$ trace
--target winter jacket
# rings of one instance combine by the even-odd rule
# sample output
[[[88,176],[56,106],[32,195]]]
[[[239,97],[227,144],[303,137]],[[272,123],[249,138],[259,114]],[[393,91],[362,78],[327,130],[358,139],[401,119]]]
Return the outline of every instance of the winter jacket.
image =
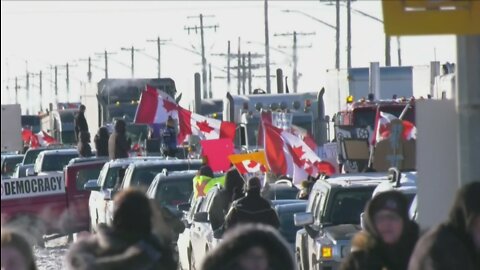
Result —
[[[116,232],[109,228],[100,226],[97,234],[81,240],[73,244],[70,248],[66,256],[66,268],[72,270],[92,270],[96,269],[109,270],[128,270],[132,269],[145,270],[151,270],[176,269],[176,264],[173,260],[173,254],[170,248],[161,245],[157,238],[153,235],[142,237],[136,237],[131,233],[122,233]]]
[[[393,195],[388,191],[389,195],[381,193],[374,198],[367,205],[364,217],[365,229],[355,235],[352,241],[352,251],[343,262],[340,268],[342,270],[407,270],[408,264],[419,234],[419,226],[408,218],[408,202],[401,193],[395,191]],[[383,242],[379,234],[376,230],[373,220],[374,214],[374,204],[379,201],[389,196],[393,197],[398,204],[403,204],[404,213],[400,214],[404,223],[402,235],[398,243],[394,245],[388,245]]]
[[[205,270],[244,270],[238,263],[238,258],[245,254],[251,247],[260,247],[266,252],[268,259],[268,269],[275,270],[291,270],[296,269],[291,251],[286,242],[276,229],[260,224],[251,224],[240,226],[226,233],[224,238],[217,247],[207,254],[200,269]]]
[[[162,149],[165,155],[169,155],[170,156],[174,155],[177,150],[177,141],[175,128],[167,126],[163,131],[162,134]]]
[[[476,270],[480,269],[480,250],[474,246],[473,237],[470,233],[472,220],[475,215],[480,216],[480,183],[476,182],[463,187],[458,193],[454,204],[452,207],[448,221],[434,228],[428,232],[421,238],[416,246],[409,265],[409,270],[448,270],[453,269],[472,270]]]
[[[227,214],[233,201],[241,198],[244,196],[243,191],[244,181],[243,179],[236,169],[230,169],[225,176],[225,180],[224,189],[220,190],[216,196],[212,199],[212,203],[209,212],[209,217],[211,225],[213,230],[217,230],[223,225],[225,221],[225,217]]]
[[[229,230],[238,224],[249,223],[259,223],[269,225],[275,228],[279,228],[280,224],[278,216],[275,211],[267,200],[261,197],[259,192],[248,192],[246,197],[240,199],[233,202],[230,210],[225,219],[225,229]]]
[[[108,152],[109,142],[109,134],[107,128],[103,127],[101,127],[96,135],[95,134],[94,141],[97,156],[109,156],[109,150]]]
[[[108,144],[109,155],[110,159],[127,158],[129,157],[129,152],[131,148],[131,141],[127,140],[126,133],[124,125],[123,127],[117,124],[120,122],[117,122],[115,126],[115,131],[111,134],[109,139]]]
[[[79,138],[80,132],[84,131],[88,131],[88,126],[84,113],[80,112],[78,112],[74,119],[74,124],[75,138],[77,142],[80,141]]]

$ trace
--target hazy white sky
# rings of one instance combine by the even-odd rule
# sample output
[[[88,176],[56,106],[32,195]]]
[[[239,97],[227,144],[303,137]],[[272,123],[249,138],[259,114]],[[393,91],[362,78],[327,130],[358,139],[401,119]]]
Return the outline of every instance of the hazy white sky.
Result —
[[[119,47],[134,47],[145,50],[141,53],[156,57],[156,45],[145,41],[160,36],[186,48],[200,51],[200,35],[184,31],[184,26],[199,25],[199,18],[190,19],[186,16],[202,14],[216,16],[203,19],[206,25],[219,24],[217,31],[206,30],[205,35],[207,59],[214,67],[213,76],[227,76],[217,68],[226,68],[226,59],[212,54],[227,52],[227,40],[231,40],[232,52],[237,52],[238,37],[241,37],[242,52],[264,53],[264,46],[244,43],[248,40],[264,43],[263,0],[251,1],[111,1],[102,2],[92,1],[75,2],[65,1],[35,1],[31,2],[1,1],[1,58],[2,64],[1,83],[1,103],[13,103],[13,91],[6,91],[6,87],[14,89],[14,77],[18,75],[20,85],[25,86],[26,60],[30,72],[38,73],[42,69],[44,76],[44,104],[53,101],[51,89],[53,77],[50,66],[71,63],[71,90],[70,101],[77,101],[79,97],[80,81],[87,81],[87,63],[77,60],[90,56],[96,60],[92,81],[97,82],[104,76],[103,60],[94,55],[105,50],[116,52],[109,60],[109,78],[130,78],[130,69],[117,62],[130,66],[130,52],[121,51]],[[299,14],[283,13],[284,9],[294,9],[302,11],[334,25],[335,21],[335,7],[318,1],[277,1],[269,0],[270,43],[272,47],[292,46],[292,37],[275,37],[274,33],[294,32],[317,32],[312,36],[299,36],[298,41],[300,46],[313,46],[299,50],[299,71],[302,75],[299,84],[299,91],[319,90],[323,85],[326,69],[335,68],[335,31]],[[352,13],[352,66],[357,67],[368,66],[369,62],[378,61],[384,66],[384,33],[382,24],[364,16]],[[401,37],[402,59],[403,65],[427,65],[434,60],[455,62],[455,36]],[[184,102],[193,97],[193,73],[201,71],[201,56],[166,44],[162,49],[162,77],[170,77],[175,80],[179,91],[184,92]],[[157,77],[157,62],[138,52],[135,56],[135,77]],[[291,57],[271,50],[272,73],[280,66],[291,80]],[[380,1],[359,0],[353,3],[353,7],[377,17],[383,17]],[[341,68],[346,68],[346,8],[341,8]],[[214,79],[212,84],[215,97],[223,97],[227,89],[226,79]],[[32,78],[33,88],[28,100],[39,109],[38,78]],[[59,68],[59,79],[60,99],[65,99],[65,71]],[[392,37],[392,64],[397,65],[397,40]],[[258,78],[253,80],[253,87],[265,88],[265,78]],[[19,89],[20,103],[25,104],[25,90]],[[265,75],[265,69],[255,70],[253,75]],[[232,80],[232,90],[236,90],[236,81]],[[272,90],[276,89],[275,82],[272,78]],[[262,63],[263,59],[256,59],[253,63]],[[286,52],[291,53],[291,48],[282,48]]]

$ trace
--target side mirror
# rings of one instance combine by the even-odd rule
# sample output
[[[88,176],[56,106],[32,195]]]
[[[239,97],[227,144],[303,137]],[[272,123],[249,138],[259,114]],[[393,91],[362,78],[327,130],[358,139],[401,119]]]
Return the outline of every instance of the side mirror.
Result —
[[[84,188],[85,190],[94,191],[99,191],[100,189],[100,185],[99,187],[97,179],[90,179],[84,184]]]
[[[208,222],[208,212],[199,212],[194,215],[193,220],[196,222],[200,222],[204,223]]]
[[[180,211],[184,211],[185,212],[189,210],[190,208],[190,203],[185,203],[177,205],[177,209]]]
[[[306,226],[310,225],[314,223],[314,219],[312,213],[308,213],[295,213],[294,216],[294,222],[295,226],[300,227]]]
[[[104,195],[104,199],[105,201],[112,200],[113,195],[111,190],[104,190],[103,195]]]
[[[35,176],[36,174],[34,170],[34,168],[27,168],[26,171],[26,175],[27,177],[31,176]]]

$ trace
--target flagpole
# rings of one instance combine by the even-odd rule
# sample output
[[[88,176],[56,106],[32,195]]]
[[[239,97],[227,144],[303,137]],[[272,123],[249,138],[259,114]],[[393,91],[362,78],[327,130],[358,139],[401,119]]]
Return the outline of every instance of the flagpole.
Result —
[[[399,117],[400,120],[402,120],[408,110],[411,106],[411,103],[410,105],[411,101],[410,103],[409,101],[403,110]]]
[[[374,129],[374,133],[372,136],[375,141],[375,145],[377,140],[376,136],[378,131],[378,127],[380,115],[380,112],[379,105],[377,105],[376,114],[376,119]],[[369,157],[368,168],[371,168],[373,162],[374,154],[374,148],[373,139],[370,143],[370,153]]]

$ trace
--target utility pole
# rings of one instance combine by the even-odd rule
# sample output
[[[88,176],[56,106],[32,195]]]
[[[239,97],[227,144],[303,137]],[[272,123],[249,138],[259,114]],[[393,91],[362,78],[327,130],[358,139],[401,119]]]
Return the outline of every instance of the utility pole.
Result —
[[[347,66],[349,70],[351,67],[351,0],[347,0]]]
[[[40,102],[40,111],[43,111],[43,88],[42,90],[43,84],[43,80],[42,71],[40,71],[39,74],[39,86]]]
[[[391,58],[390,51],[391,45],[391,40],[389,35],[385,34],[385,65],[387,66],[391,66]]]
[[[79,61],[87,61],[88,63],[88,70],[87,74],[88,82],[91,83],[92,77],[92,66],[95,67],[99,68],[100,69],[104,69],[102,68],[97,66],[93,64],[92,65],[92,60],[90,56],[86,59],[79,59]]]
[[[251,94],[252,94],[252,67],[251,58],[251,54],[252,53],[248,52],[248,93]]]
[[[26,76],[26,92],[27,104],[26,113],[28,116],[31,104],[29,96],[30,95],[29,91],[30,93],[29,85],[30,87],[29,81],[29,77],[30,75],[27,69]]]
[[[264,14],[265,20],[265,48],[266,68],[266,91],[269,95],[271,93],[270,74],[270,68],[269,43],[269,36],[268,17],[268,0],[265,0],[264,5],[264,10],[265,16]]]
[[[336,0],[336,61],[335,66],[338,71],[340,67],[340,0]]]
[[[239,36],[238,39],[238,46],[237,63],[238,68],[237,71],[237,94],[240,95],[241,81],[241,73],[240,69],[241,63],[241,51],[240,47],[241,41]]]
[[[142,49],[135,49],[133,45],[131,48],[127,48],[123,47],[120,49],[123,51],[130,51],[131,53],[131,77],[134,78],[134,55],[136,51],[142,51]]]
[[[292,45],[293,51],[292,55],[293,67],[293,76],[292,74],[293,80],[293,92],[297,94],[298,86],[298,48],[309,48],[312,46],[303,46],[299,47],[297,44],[297,35],[307,36],[308,35],[315,35],[315,33],[314,32],[310,33],[306,33],[302,32],[298,33],[295,31],[292,33],[275,34],[274,36],[293,36],[293,47]]]
[[[209,97],[210,99],[213,98],[212,89],[212,67],[210,62],[209,65]]]
[[[19,88],[18,83],[18,79],[19,78],[15,77],[15,104],[16,104],[20,103],[18,101],[18,90]]]
[[[245,86],[246,80],[246,67],[245,62],[246,58],[245,54],[242,54],[242,66],[241,64],[242,72],[242,92],[244,96],[246,93],[246,84]]]
[[[205,16],[202,14],[198,15],[200,16],[190,16],[187,18],[195,18],[199,17],[200,21],[200,27],[197,26],[196,24],[194,27],[184,27],[184,29],[188,31],[189,34],[191,30],[195,30],[196,33],[198,33],[198,27],[199,29],[200,28],[201,42],[202,65],[202,72],[203,94],[203,98],[207,98],[208,93],[207,92],[207,76],[206,65],[207,63],[205,55],[205,50],[204,33],[204,29],[209,29],[213,28],[216,33],[216,29],[219,27],[218,24],[214,25],[206,26],[204,26],[203,22],[203,18],[206,17],[215,17],[210,15]]]
[[[54,91],[55,95],[56,103],[58,103],[58,69],[56,65],[54,68]]]
[[[172,40],[170,39],[166,40],[162,40],[158,35],[157,39],[153,40],[147,40],[147,42],[156,42],[157,44],[157,58],[158,78],[161,78],[161,46],[166,44],[162,42],[167,42]]]
[[[104,58],[104,67],[105,74],[104,78],[107,79],[108,79],[108,55],[113,55],[117,53],[112,52],[108,53],[106,49],[103,53],[95,53],[95,55],[99,56]]]
[[[401,51],[401,44],[400,37],[397,37],[397,45],[398,61],[398,66],[402,66]]]
[[[231,81],[230,68],[231,50],[231,44],[229,39],[228,43],[227,54],[227,78],[228,92],[230,92]]]

